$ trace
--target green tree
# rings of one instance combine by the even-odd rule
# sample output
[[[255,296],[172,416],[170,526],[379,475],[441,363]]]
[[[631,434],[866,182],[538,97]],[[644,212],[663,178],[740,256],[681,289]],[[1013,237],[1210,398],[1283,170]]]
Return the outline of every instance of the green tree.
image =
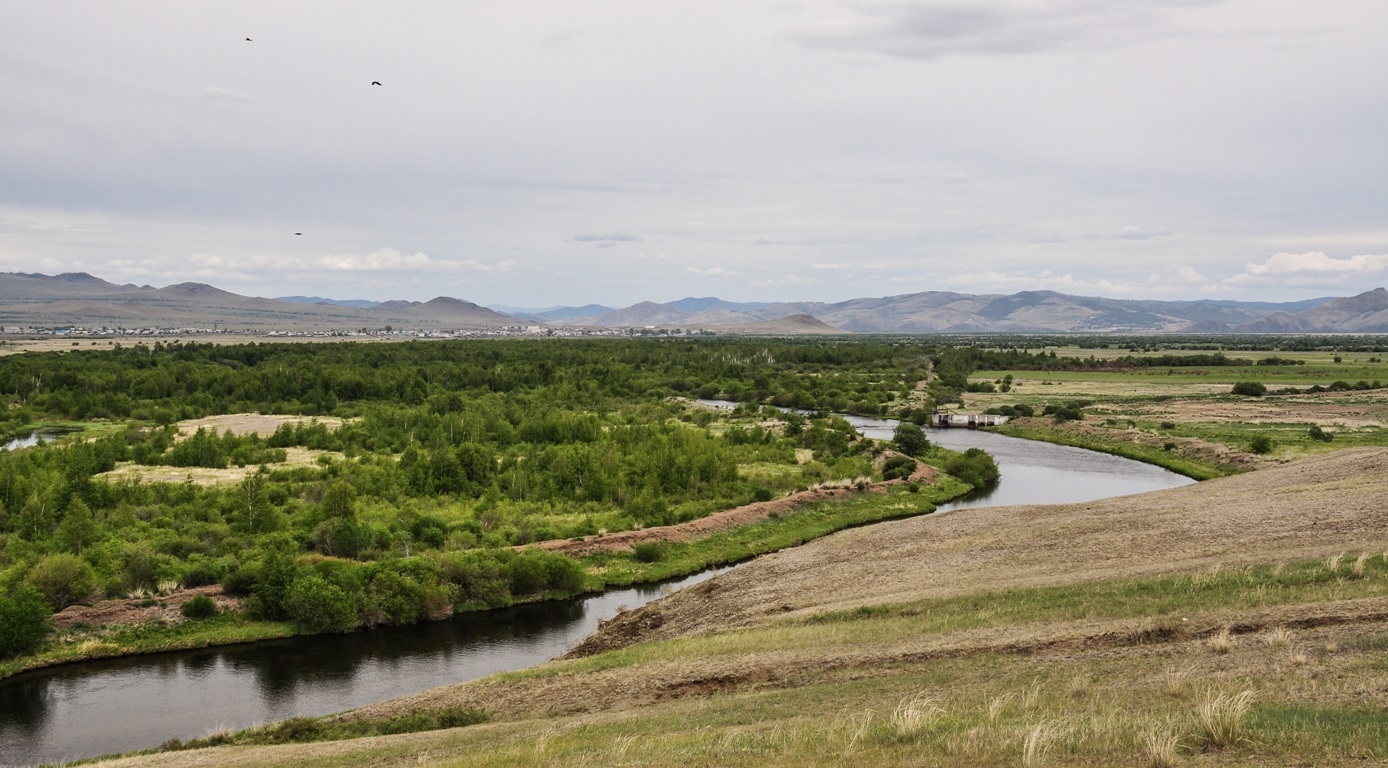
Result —
[[[263,618],[277,620],[288,618],[285,603],[286,597],[299,572],[297,547],[292,539],[282,533],[268,538],[248,608],[253,615]]]
[[[325,517],[343,519],[355,517],[356,492],[355,488],[345,480],[339,480],[328,488],[321,501],[320,508]]]
[[[97,535],[97,527],[90,509],[79,497],[74,496],[69,503],[56,532],[57,541],[64,550],[80,554],[83,548],[94,541]]]
[[[900,452],[912,457],[920,457],[930,450],[930,443],[921,427],[908,421],[901,421],[893,432],[893,441]]]
[[[41,594],[29,584],[21,584],[9,594],[0,594],[0,659],[31,652],[42,644],[49,630],[49,618],[52,612]]]
[[[35,565],[28,575],[27,580],[48,602],[54,610],[61,610],[69,605],[85,601],[95,589],[95,577],[92,567],[80,557],[67,553],[59,553],[46,556]]]
[[[1275,445],[1272,439],[1264,435],[1256,435],[1250,441],[1250,449],[1253,453],[1262,455],[1270,453],[1273,449]]]

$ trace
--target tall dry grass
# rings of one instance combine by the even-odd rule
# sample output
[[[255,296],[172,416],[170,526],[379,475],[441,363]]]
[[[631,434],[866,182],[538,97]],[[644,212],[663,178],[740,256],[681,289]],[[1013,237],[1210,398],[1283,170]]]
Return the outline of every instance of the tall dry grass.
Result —
[[[1197,708],[1197,714],[1199,725],[1199,736],[1204,747],[1215,749],[1221,749],[1238,745],[1245,739],[1246,720],[1255,694],[1253,690],[1244,690],[1234,694],[1220,694],[1208,691]]]

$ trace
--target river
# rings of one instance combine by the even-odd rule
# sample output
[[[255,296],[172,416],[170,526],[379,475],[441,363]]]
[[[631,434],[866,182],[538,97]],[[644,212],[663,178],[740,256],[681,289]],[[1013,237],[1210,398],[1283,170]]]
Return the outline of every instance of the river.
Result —
[[[238,729],[295,716],[323,715],[430,688],[536,664],[566,652],[622,607],[634,608],[675,589],[715,576],[712,570],[660,585],[617,590],[585,598],[462,615],[448,621],[340,635],[303,637],[252,644],[93,662],[34,671],[0,682],[0,766],[69,760],[157,746],[166,740],[195,738],[217,729]],[[958,450],[979,446],[994,456],[1003,475],[998,487],[941,506],[940,511],[1013,504],[1078,502],[1180,486],[1193,481],[1157,467],[1100,453],[971,430],[926,430],[933,443]],[[897,421],[845,416],[865,436],[889,440]]]

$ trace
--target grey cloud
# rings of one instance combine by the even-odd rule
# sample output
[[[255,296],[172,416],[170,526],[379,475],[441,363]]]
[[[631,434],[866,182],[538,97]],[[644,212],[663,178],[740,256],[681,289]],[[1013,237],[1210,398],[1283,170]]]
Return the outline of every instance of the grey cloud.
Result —
[[[610,247],[619,243],[642,241],[639,236],[626,233],[581,233],[573,236],[572,240],[576,242],[589,243],[594,243],[601,247]]]
[[[978,3],[949,0],[942,2],[910,3],[905,2],[853,3],[846,8],[855,18],[825,22],[793,33],[792,37],[805,46],[870,51],[893,57],[933,60],[952,54],[1026,54],[1078,47],[1115,47],[1180,33],[1169,11],[1215,4],[1223,0],[1077,0],[1073,2],[1042,4],[1015,2]]]

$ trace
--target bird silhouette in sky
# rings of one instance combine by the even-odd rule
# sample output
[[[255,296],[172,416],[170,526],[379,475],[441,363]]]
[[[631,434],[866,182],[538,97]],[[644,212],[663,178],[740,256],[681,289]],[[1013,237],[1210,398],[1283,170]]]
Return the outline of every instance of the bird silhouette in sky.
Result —
[[[379,81],[372,81],[371,85],[376,86],[380,86],[383,84]]]
[[[301,236],[303,234],[300,232],[295,232],[294,234],[297,236]]]
[[[245,41],[252,41],[252,38],[246,36]]]

